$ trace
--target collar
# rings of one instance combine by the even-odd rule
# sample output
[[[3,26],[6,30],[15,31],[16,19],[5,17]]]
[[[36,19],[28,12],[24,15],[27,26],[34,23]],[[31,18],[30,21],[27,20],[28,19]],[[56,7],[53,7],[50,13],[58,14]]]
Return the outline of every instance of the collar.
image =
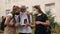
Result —
[[[24,15],[22,14],[27,14],[27,12],[25,12],[20,14]]]
[[[36,16],[40,16],[42,14],[40,13]]]

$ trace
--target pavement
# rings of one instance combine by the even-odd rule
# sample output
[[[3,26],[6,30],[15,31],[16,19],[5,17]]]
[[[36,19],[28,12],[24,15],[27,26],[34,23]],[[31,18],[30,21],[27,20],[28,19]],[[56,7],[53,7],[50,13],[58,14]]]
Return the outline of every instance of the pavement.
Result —
[[[0,30],[0,34],[3,34],[3,31]]]

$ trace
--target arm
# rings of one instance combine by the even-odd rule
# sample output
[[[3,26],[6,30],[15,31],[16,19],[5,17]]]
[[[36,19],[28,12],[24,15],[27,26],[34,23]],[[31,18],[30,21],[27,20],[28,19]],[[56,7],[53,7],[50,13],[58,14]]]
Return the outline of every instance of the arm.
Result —
[[[49,20],[45,20],[47,21],[44,23],[41,22],[40,24],[44,25],[47,26],[45,25],[50,25]]]
[[[35,27],[35,17],[33,15],[34,21],[33,25],[32,22],[32,17],[30,15],[30,23],[31,21],[30,25],[31,27]]]
[[[40,24],[45,26],[50,25],[49,20],[46,20],[46,22],[36,21],[37,26],[39,24]]]
[[[11,16],[7,16],[6,18],[5,25],[10,26],[11,26],[10,22],[11,18]]]
[[[40,24],[46,26],[46,25],[50,25],[48,18],[46,14],[43,14],[43,18],[45,19],[42,19],[46,22],[38,21],[36,21],[36,24]]]

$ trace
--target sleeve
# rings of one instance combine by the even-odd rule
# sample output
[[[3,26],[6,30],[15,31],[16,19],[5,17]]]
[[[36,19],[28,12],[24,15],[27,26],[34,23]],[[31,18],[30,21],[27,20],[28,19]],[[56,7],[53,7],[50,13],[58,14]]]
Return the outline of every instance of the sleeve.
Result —
[[[12,14],[7,14],[6,19],[7,21],[7,17],[10,16],[11,16],[12,19]],[[6,24],[6,23],[7,22],[3,23]]]
[[[11,14],[6,15],[9,16],[13,17],[13,15]]]
[[[45,21],[46,20],[48,20],[48,18],[46,14],[44,14]]]
[[[30,14],[30,21],[32,24],[32,16]]]

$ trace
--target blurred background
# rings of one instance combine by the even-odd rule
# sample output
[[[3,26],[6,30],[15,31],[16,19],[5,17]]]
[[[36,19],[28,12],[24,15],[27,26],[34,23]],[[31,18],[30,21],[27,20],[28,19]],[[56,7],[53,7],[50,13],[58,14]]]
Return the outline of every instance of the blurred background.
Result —
[[[52,34],[60,34],[60,7],[59,9],[60,5],[60,0],[0,0],[0,33],[3,33],[3,31],[1,31],[1,25],[3,21],[4,23],[4,20],[7,14],[11,12],[13,5],[19,6],[19,7],[23,5],[27,6],[28,8],[27,12],[28,11],[30,14],[31,12],[31,16],[33,11],[32,10],[32,6],[36,5],[40,5],[41,8],[44,13],[46,13],[49,18],[49,20],[51,24],[51,30]],[[32,34],[34,33],[34,29],[32,29]],[[18,33],[18,32],[17,31],[17,33]]]

